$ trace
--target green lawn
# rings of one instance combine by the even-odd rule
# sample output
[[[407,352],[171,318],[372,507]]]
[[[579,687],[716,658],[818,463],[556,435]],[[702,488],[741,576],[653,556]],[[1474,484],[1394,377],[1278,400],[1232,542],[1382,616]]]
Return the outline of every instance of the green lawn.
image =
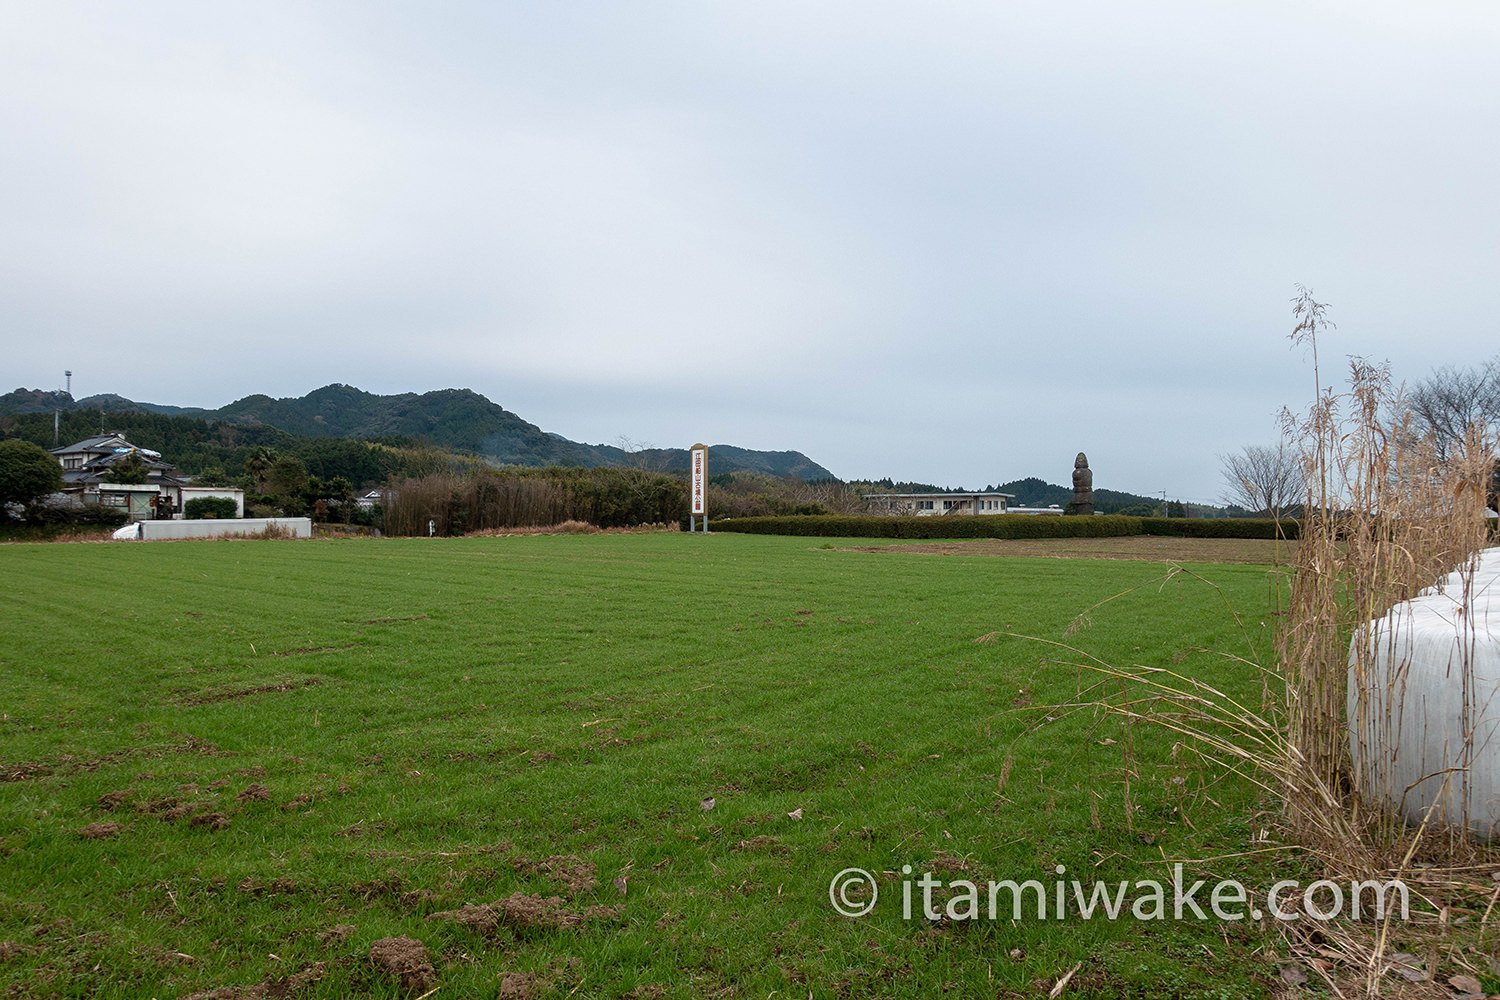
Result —
[[[1276,972],[1254,953],[1262,932],[1244,923],[902,920],[902,865],[945,878],[1055,880],[1055,864],[1091,879],[1167,878],[1164,859],[1210,857],[1247,848],[1256,802],[1242,781],[1215,781],[1158,729],[1035,709],[1074,698],[1080,671],[1051,662],[1061,651],[1024,640],[973,641],[994,629],[1059,640],[1083,608],[1163,574],[1153,563],[885,555],[824,549],[822,539],[672,534],[463,539],[0,546],[0,979],[15,996],[169,997],[304,974],[286,986],[296,997],[415,996],[366,959],[373,940],[402,934],[425,941],[443,997],[1030,996],[1082,961],[1066,996],[1256,996]],[[1260,690],[1252,670],[1193,649],[1246,650],[1224,598],[1263,636],[1268,572],[1256,566],[1199,566],[1224,594],[1186,577],[1115,600],[1070,640],[1111,663],[1171,666],[1248,694]],[[491,928],[430,915],[516,894],[560,895],[568,913],[613,906],[576,926],[553,909]],[[856,920],[832,911],[828,880],[849,866],[878,873],[881,895],[873,914]],[[1268,881],[1245,862],[1220,862],[1199,873]],[[123,825],[117,836],[89,839],[76,832],[101,821]],[[1134,813],[1127,818],[1122,784],[1128,765]]]

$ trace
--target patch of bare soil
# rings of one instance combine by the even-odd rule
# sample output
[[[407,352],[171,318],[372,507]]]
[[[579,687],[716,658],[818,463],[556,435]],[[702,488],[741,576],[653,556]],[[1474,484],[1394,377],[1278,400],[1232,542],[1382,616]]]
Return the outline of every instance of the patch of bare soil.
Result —
[[[0,963],[7,962],[22,956],[28,953],[29,949],[25,946],[17,942],[8,941],[0,941]]]
[[[955,555],[1036,558],[1125,560],[1183,563],[1237,563],[1270,565],[1276,562],[1287,563],[1295,557],[1297,542],[1264,539],[1186,538],[1155,536],[1127,536],[1101,538],[1024,539],[982,539],[946,542],[857,546],[839,550],[891,554]]]
[[[497,996],[503,1000],[530,1000],[543,994],[547,985],[534,973],[511,972],[502,977]]]
[[[568,896],[591,892],[597,887],[597,866],[593,863],[584,861],[575,855],[556,855],[548,858],[538,864],[524,858],[517,858],[512,865],[518,873],[529,875],[542,874],[564,886]]]
[[[85,839],[103,839],[117,836],[124,828],[120,823],[112,821],[103,821],[89,824],[76,832]]]
[[[519,931],[538,929],[552,930],[577,928],[587,923],[618,918],[623,911],[618,907],[592,906],[582,911],[568,910],[561,896],[544,897],[516,892],[509,897],[490,904],[464,906],[458,910],[435,913],[428,918],[452,920],[484,936],[493,936],[499,927],[507,926]]]
[[[790,853],[790,849],[780,844],[776,838],[771,836],[762,834],[751,838],[739,841],[732,850],[737,851],[767,851],[774,854],[783,854]]]
[[[356,925],[346,924],[339,924],[323,932],[319,936],[320,941],[325,945],[333,945],[341,943],[356,932]]]
[[[285,977],[273,977],[255,985],[222,987],[187,995],[181,1000],[266,1000],[293,997],[305,987],[323,978],[327,969],[323,962],[316,962],[299,972]]]
[[[177,705],[196,706],[238,699],[265,693],[285,692],[315,685],[321,682],[319,678],[306,678],[298,681],[290,681],[244,688],[209,690],[186,693],[174,701]]]
[[[65,754],[51,760],[8,762],[0,762],[0,782],[14,782],[81,773],[93,773],[103,767],[133,757],[160,759],[179,754],[198,754],[208,756],[233,756],[232,752],[224,751],[211,742],[187,733],[179,742],[167,746],[119,750],[96,758],[84,759]]]
[[[293,811],[307,805],[314,803],[321,796],[311,793],[301,793],[281,806],[283,811]]]
[[[436,976],[434,968],[428,960],[426,947],[421,941],[407,937],[389,937],[378,940],[372,944],[369,953],[369,961],[380,971],[399,980],[402,987],[408,990],[429,990],[436,984]]]
[[[665,994],[665,987],[660,984],[650,983],[640,985],[622,995],[622,1000],[655,1000]]]
[[[931,871],[950,875],[957,874],[967,874],[973,872],[973,867],[968,859],[945,852],[939,850],[929,864]]]
[[[269,655],[273,657],[285,657],[351,648],[359,644],[356,643],[345,643],[337,645],[327,645],[311,647],[298,647],[293,649],[281,651],[273,651]]]

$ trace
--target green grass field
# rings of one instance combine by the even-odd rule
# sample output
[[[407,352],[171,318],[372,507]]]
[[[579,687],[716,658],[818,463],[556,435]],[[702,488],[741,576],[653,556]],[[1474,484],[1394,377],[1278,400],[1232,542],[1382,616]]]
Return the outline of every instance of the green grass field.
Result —
[[[1031,996],[1081,961],[1066,996],[1264,996],[1276,971],[1257,951],[1270,937],[1250,923],[902,919],[902,865],[945,878],[1055,880],[1054,865],[1090,879],[1169,878],[1166,861],[1244,851],[1258,804],[1245,783],[1206,773],[1159,728],[1038,709],[1075,698],[1081,673],[1056,648],[1017,639],[973,640],[998,629],[1057,641],[1089,605],[1163,575],[1160,563],[886,555],[830,550],[821,539],[667,534],[463,539],[0,546],[0,977],[11,996],[176,997],[217,988],[267,986],[226,996],[416,996],[437,985],[436,997]],[[1113,663],[1170,666],[1249,696],[1260,689],[1253,670],[1195,649],[1246,652],[1225,598],[1265,646],[1266,567],[1194,566],[1223,592],[1185,577],[1137,591],[1093,612],[1091,624],[1068,640]],[[397,934],[423,940],[434,970],[409,990],[367,960],[372,941]],[[849,866],[877,873],[881,896],[872,914],[856,920],[833,912],[828,881]],[[1238,860],[1201,865],[1198,873],[1268,883],[1269,873]],[[452,917],[433,915],[518,894],[563,898]],[[81,836],[94,823],[119,823],[114,836]]]

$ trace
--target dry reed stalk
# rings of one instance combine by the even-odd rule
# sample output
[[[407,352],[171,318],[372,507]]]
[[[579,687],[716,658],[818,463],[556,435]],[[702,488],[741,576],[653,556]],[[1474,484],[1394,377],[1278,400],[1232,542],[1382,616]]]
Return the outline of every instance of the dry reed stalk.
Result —
[[[1350,731],[1386,748],[1394,747],[1404,688],[1398,672],[1378,669],[1379,654],[1393,650],[1394,636],[1369,634],[1370,625],[1424,589],[1445,582],[1454,601],[1471,613],[1477,553],[1486,545],[1485,490],[1497,466],[1490,429],[1474,426],[1462,442],[1434,442],[1418,433],[1401,391],[1393,386],[1388,367],[1351,358],[1348,391],[1339,395],[1321,386],[1316,338],[1328,326],[1325,307],[1299,288],[1292,340],[1311,347],[1318,392],[1306,416],[1283,415],[1283,432],[1301,446],[1307,484],[1300,538],[1287,575],[1277,570],[1272,579],[1275,666],[1263,670],[1252,653],[1241,661],[1261,671],[1263,705],[1246,706],[1197,679],[1161,668],[1116,668],[1072,646],[1053,642],[1104,679],[1064,709],[1095,708],[1174,730],[1204,762],[1242,775],[1279,803],[1288,844],[1311,854],[1329,878],[1403,879],[1436,929],[1402,925],[1402,938],[1429,937],[1428,976],[1435,974],[1440,956],[1466,969],[1473,946],[1450,936],[1457,914],[1477,923],[1481,944],[1500,894],[1489,874],[1500,867],[1500,853],[1475,841],[1467,827],[1434,823],[1441,799],[1413,829],[1388,805],[1406,790],[1391,788],[1390,754],[1365,754],[1355,766]],[[1387,956],[1394,930],[1389,919],[1378,927],[1278,924],[1293,952],[1303,955],[1336,994],[1377,995],[1395,963]],[[1468,766],[1477,716],[1472,660],[1462,655],[1457,670],[1465,708],[1455,766],[1446,770],[1447,793],[1468,804]],[[1474,615],[1464,612],[1467,645],[1472,648]],[[1068,636],[1086,626],[1092,607],[1079,616]],[[1126,768],[1125,791],[1129,824],[1130,768]]]

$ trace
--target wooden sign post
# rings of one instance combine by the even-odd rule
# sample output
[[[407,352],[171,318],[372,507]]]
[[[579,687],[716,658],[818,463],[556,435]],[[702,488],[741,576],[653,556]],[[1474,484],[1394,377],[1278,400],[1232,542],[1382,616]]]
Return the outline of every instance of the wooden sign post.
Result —
[[[701,518],[701,531],[708,533],[708,519],[706,509],[706,446],[700,443],[692,446],[690,453],[690,531],[698,532]]]

